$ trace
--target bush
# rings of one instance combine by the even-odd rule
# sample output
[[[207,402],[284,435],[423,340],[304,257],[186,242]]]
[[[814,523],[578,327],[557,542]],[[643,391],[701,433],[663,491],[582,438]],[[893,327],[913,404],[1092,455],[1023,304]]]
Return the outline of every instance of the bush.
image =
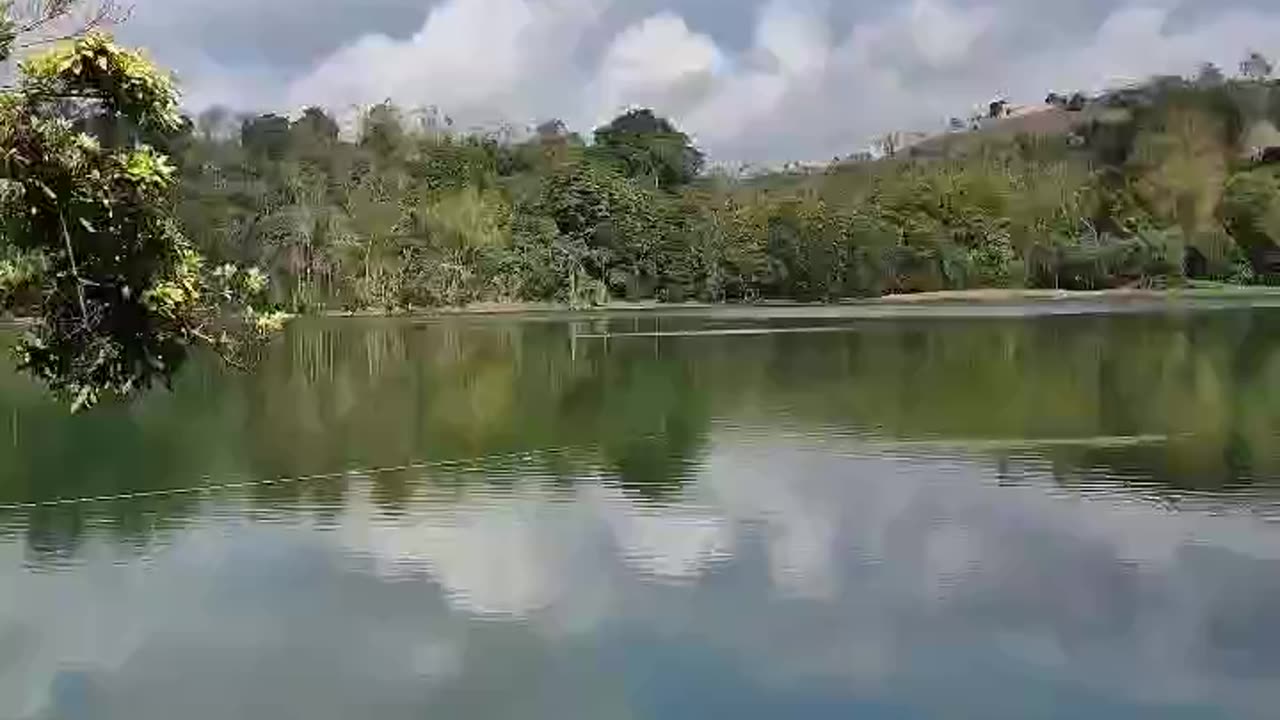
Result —
[[[1033,287],[1073,290],[1097,290],[1138,284],[1143,285],[1166,282],[1172,278],[1181,277],[1181,247],[1176,231],[1124,238],[1107,235],[1081,238],[1056,237],[1048,242],[1035,245],[1028,257],[1028,284]]]
[[[1254,272],[1258,275],[1272,275],[1277,269],[1272,258],[1280,241],[1280,178],[1271,170],[1261,169],[1236,174],[1227,183],[1221,212],[1223,223],[1252,265]]]

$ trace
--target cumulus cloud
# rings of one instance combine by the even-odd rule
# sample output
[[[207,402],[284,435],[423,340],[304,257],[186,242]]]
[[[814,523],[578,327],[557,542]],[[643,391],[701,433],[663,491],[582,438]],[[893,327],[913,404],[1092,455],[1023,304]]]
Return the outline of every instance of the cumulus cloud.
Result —
[[[931,65],[940,68],[966,60],[974,44],[987,29],[993,20],[993,14],[985,8],[963,12],[952,8],[944,3],[930,0],[918,0],[912,4],[909,14],[909,31],[916,51]]]
[[[306,75],[292,83],[287,93],[291,106],[315,104],[336,108],[379,102],[389,98],[409,106],[434,105],[477,123],[541,114],[564,96],[559,84],[573,85],[575,71],[570,55],[583,30],[589,26],[597,8],[591,0],[454,0],[434,8],[419,32],[402,42],[383,34],[363,36],[328,57]]]
[[[775,0],[764,8],[759,19],[756,32],[756,48],[776,62],[776,71],[788,77],[800,80],[823,72],[830,39],[817,6],[785,0]]]
[[[610,45],[603,58],[595,82],[595,108],[606,113],[636,105],[651,105],[666,108],[675,113],[692,109],[702,102],[724,60],[722,53],[710,37],[692,32],[681,17],[663,12],[624,30]]]
[[[1246,0],[1087,0],[1077,3],[935,0],[889,0],[876,6],[843,0],[744,0],[727,13],[698,0],[381,0],[370,6],[351,0],[275,4],[269,43],[249,3],[196,4],[191,0],[141,0],[138,15],[143,24],[126,32],[129,40],[154,46],[158,58],[179,68],[194,107],[217,102],[239,107],[294,111],[308,103],[341,110],[390,98],[404,105],[435,105],[467,124],[529,124],[556,116],[583,130],[629,105],[651,105],[679,121],[720,161],[818,160],[861,149],[878,133],[894,130],[938,130],[951,115],[962,115],[1000,93],[1022,102],[1036,102],[1049,90],[1095,89],[1156,73],[1187,73],[1206,60],[1230,69],[1249,47],[1280,55],[1280,7]],[[241,19],[264,48],[258,52],[242,34],[197,31],[202,16],[224,31]],[[171,28],[190,25],[198,42]]]

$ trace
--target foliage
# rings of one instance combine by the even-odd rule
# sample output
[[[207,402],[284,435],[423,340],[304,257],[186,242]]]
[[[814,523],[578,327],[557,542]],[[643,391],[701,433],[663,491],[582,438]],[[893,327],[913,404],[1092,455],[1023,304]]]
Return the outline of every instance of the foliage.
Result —
[[[393,309],[487,301],[554,301],[582,307],[615,298],[722,301],[777,299],[819,301],[954,288],[1020,286],[1097,288],[1181,282],[1185,274],[1231,281],[1266,279],[1274,236],[1257,230],[1277,189],[1239,174],[1252,172],[1244,145],[1248,129],[1280,106],[1280,90],[1268,82],[1204,69],[1196,79],[1168,77],[1093,99],[1077,93],[1050,98],[1078,123],[1069,135],[999,135],[978,128],[940,154],[919,154],[897,142],[883,158],[834,163],[823,172],[778,172],[746,177],[703,175],[704,158],[688,136],[649,109],[631,110],[594,131],[589,143],[554,119],[524,133],[506,129],[488,134],[459,132],[436,110],[411,113],[387,102],[364,111],[353,137],[343,136],[332,118],[312,107],[295,120],[270,116],[241,119],[248,133],[214,132],[230,113],[206,114],[179,144],[180,218],[201,250],[220,261],[261,264],[273,281],[273,299],[299,311],[322,306]]]
[[[687,135],[677,130],[669,120],[658,117],[650,109],[636,109],[622,115],[595,131],[596,148],[600,157],[613,162],[629,177],[651,178],[658,188],[671,189],[687,184],[696,177],[703,167],[704,156],[691,142]]]
[[[1267,254],[1275,252],[1280,243],[1280,179],[1274,171],[1261,169],[1240,173],[1232,177],[1227,185],[1222,210],[1225,225],[1246,256],[1250,258],[1255,269],[1265,273],[1273,272],[1272,262]]]
[[[3,266],[0,296],[7,310],[32,310],[37,324],[17,349],[20,366],[70,400],[76,409],[90,406],[105,394],[129,395],[158,381],[168,382],[195,343],[206,343],[231,356],[279,322],[275,317],[255,313],[250,303],[265,290],[265,277],[255,270],[241,271],[233,266],[208,268],[198,251],[182,236],[167,209],[176,169],[152,143],[182,128],[173,82],[139,53],[117,47],[107,35],[95,32],[23,61],[18,89],[0,95],[0,214],[9,257]],[[228,306],[241,314],[236,333],[225,319]]]

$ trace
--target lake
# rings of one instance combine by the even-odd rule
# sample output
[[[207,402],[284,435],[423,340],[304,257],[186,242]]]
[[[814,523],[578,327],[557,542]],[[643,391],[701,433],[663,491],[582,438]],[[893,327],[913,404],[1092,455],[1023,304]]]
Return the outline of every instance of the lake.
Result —
[[[726,309],[408,320],[299,320],[249,376],[195,361],[168,392],[74,418],[6,368],[0,385],[0,718],[118,718],[125,720],[396,718],[1273,718],[1280,697],[1280,310],[1227,302],[1082,301],[1027,305]]]

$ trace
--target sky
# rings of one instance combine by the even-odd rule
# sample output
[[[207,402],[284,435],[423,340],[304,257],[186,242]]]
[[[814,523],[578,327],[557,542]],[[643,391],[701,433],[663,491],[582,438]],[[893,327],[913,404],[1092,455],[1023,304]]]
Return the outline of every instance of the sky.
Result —
[[[1280,3],[1268,0],[275,0],[135,0],[131,19],[116,32],[123,42],[148,47],[154,59],[176,71],[192,112],[218,103],[242,111],[296,112],[310,104],[339,112],[388,99],[409,107],[438,107],[465,127],[507,124],[521,127],[557,117],[578,131],[590,129],[629,107],[650,106],[676,120],[717,163],[823,161],[863,149],[877,136],[889,131],[936,131],[999,95],[1023,103],[1039,102],[1050,91],[1098,90],[1157,73],[1191,73],[1206,60],[1233,72],[1248,49],[1280,58]]]

